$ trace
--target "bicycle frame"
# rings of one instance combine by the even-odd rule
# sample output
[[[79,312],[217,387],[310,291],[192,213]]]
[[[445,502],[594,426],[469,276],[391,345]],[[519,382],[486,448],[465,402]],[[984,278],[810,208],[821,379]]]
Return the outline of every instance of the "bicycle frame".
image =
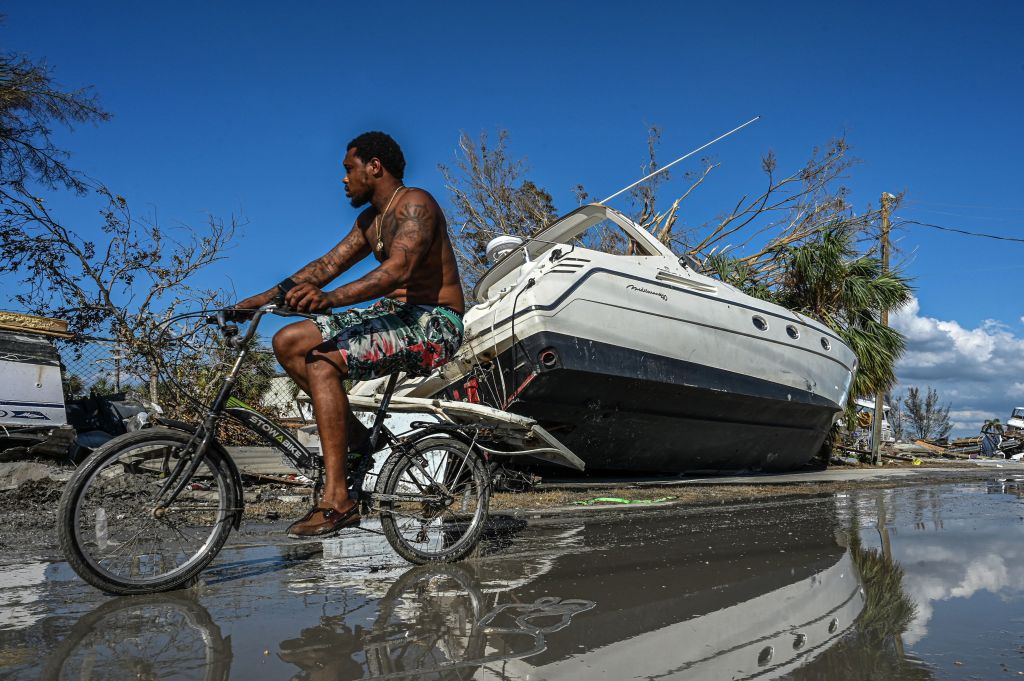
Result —
[[[224,411],[228,415],[254,433],[259,436],[271,446],[278,450],[299,470],[312,470],[320,467],[316,456],[302,444],[284,428],[232,395],[228,397]]]
[[[279,450],[298,469],[309,470],[320,469],[319,458],[306,448],[284,428],[234,396],[229,396],[223,411],[261,437],[272,446]],[[370,450],[376,451],[381,441],[389,446],[397,444],[397,437],[383,424],[391,392],[398,378],[394,374],[389,380],[382,403],[375,413],[374,424],[370,433]]]
[[[203,422],[194,428],[189,424],[164,421],[170,425],[187,429],[193,433],[186,454],[182,455],[160,490],[157,497],[160,502],[156,512],[169,506],[188,483],[202,462],[203,454],[213,441],[218,421],[225,413],[281,452],[297,471],[315,471],[319,479],[322,469],[322,459],[311,452],[284,428],[232,395],[234,385],[259,324],[264,315],[274,308],[261,308],[255,312],[247,332],[241,339],[229,338],[229,343],[238,350],[238,354],[217,395],[204,417]],[[389,446],[399,444],[396,436],[383,425],[392,392],[397,381],[397,375],[392,375],[389,379],[383,400],[377,410],[370,434],[370,451],[376,452],[382,442]],[[192,447],[198,439],[198,446]]]

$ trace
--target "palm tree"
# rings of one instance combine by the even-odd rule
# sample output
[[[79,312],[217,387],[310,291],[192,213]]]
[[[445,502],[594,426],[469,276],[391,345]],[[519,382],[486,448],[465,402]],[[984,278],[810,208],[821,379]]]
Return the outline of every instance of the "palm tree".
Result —
[[[905,349],[905,340],[899,332],[880,323],[881,309],[897,310],[910,301],[912,290],[907,279],[896,272],[883,272],[880,261],[857,251],[853,240],[858,230],[851,223],[839,222],[827,227],[816,237],[800,245],[788,248],[784,257],[784,271],[773,297],[780,304],[801,313],[818,319],[835,331],[856,353],[859,367],[851,387],[851,396],[864,396],[888,391],[896,383],[895,364]]]
[[[997,433],[1002,434],[1004,431],[1004,427],[999,418],[985,420],[981,430],[982,433]]]

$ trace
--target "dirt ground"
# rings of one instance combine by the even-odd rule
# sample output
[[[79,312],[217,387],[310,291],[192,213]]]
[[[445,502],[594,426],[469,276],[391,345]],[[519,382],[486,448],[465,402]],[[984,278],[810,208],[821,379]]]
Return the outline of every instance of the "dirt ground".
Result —
[[[676,505],[715,505],[750,502],[762,499],[834,493],[852,490],[910,486],[922,484],[976,482],[1009,472],[962,463],[948,463],[939,471],[925,471],[909,476],[837,482],[797,482],[782,484],[701,484],[692,481],[675,484],[623,483],[614,487],[581,488],[579,482],[562,487],[555,485],[527,492],[499,492],[492,497],[491,510],[497,512],[535,514],[539,512],[550,514],[597,511],[631,506]],[[55,528],[58,502],[70,470],[47,463],[52,477],[23,481],[13,489],[0,492],[0,550],[6,556],[33,554],[51,557],[60,556]],[[246,504],[245,521],[261,523],[299,517],[307,510],[310,500],[308,488],[276,484],[250,484],[245,485]],[[886,469],[904,467],[899,464],[886,464]],[[625,500],[633,503],[627,504],[609,500]]]
[[[610,501],[595,501],[595,499],[622,499],[634,502],[647,502],[701,505],[751,502],[762,499],[825,494],[862,489],[873,489],[914,486],[922,484],[980,482],[994,477],[992,469],[965,468],[957,466],[945,471],[895,478],[833,482],[805,482],[782,484],[706,484],[684,483],[677,485],[640,486],[632,485],[588,490],[564,489],[539,490],[525,493],[497,493],[491,503],[491,510],[519,510],[532,511],[566,507],[608,508],[627,505]]]

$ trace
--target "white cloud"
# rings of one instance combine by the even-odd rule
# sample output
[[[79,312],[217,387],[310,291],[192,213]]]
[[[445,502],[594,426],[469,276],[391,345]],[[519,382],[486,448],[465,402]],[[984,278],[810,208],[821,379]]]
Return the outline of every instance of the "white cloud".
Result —
[[[985,419],[995,418],[1006,419],[1012,409],[1024,396],[1024,337],[1016,335],[1006,324],[997,320],[986,320],[975,328],[966,328],[955,320],[944,320],[922,314],[919,300],[915,298],[905,307],[892,315],[892,326],[905,335],[908,349],[897,365],[898,390],[912,386],[937,388],[942,403],[950,402],[955,435],[976,435]]]
[[[954,530],[941,536],[929,533],[902,535],[895,549],[897,559],[904,568],[904,589],[917,606],[914,618],[903,635],[904,644],[913,645],[926,636],[937,604],[954,599],[967,599],[979,592],[985,591],[1006,598],[1019,598],[1024,588],[1024,573],[1015,568],[1024,557],[1018,536],[1011,532],[1009,537],[1001,527],[994,530],[972,527],[970,531]],[[957,546],[960,550],[952,550],[950,546]]]

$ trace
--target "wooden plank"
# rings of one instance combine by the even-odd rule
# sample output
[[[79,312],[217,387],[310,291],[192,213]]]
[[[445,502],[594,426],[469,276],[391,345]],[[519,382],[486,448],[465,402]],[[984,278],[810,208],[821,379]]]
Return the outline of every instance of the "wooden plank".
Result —
[[[924,440],[917,440],[913,443],[916,445],[926,449],[934,453],[941,454],[946,454],[946,449],[937,445],[932,444]]]

